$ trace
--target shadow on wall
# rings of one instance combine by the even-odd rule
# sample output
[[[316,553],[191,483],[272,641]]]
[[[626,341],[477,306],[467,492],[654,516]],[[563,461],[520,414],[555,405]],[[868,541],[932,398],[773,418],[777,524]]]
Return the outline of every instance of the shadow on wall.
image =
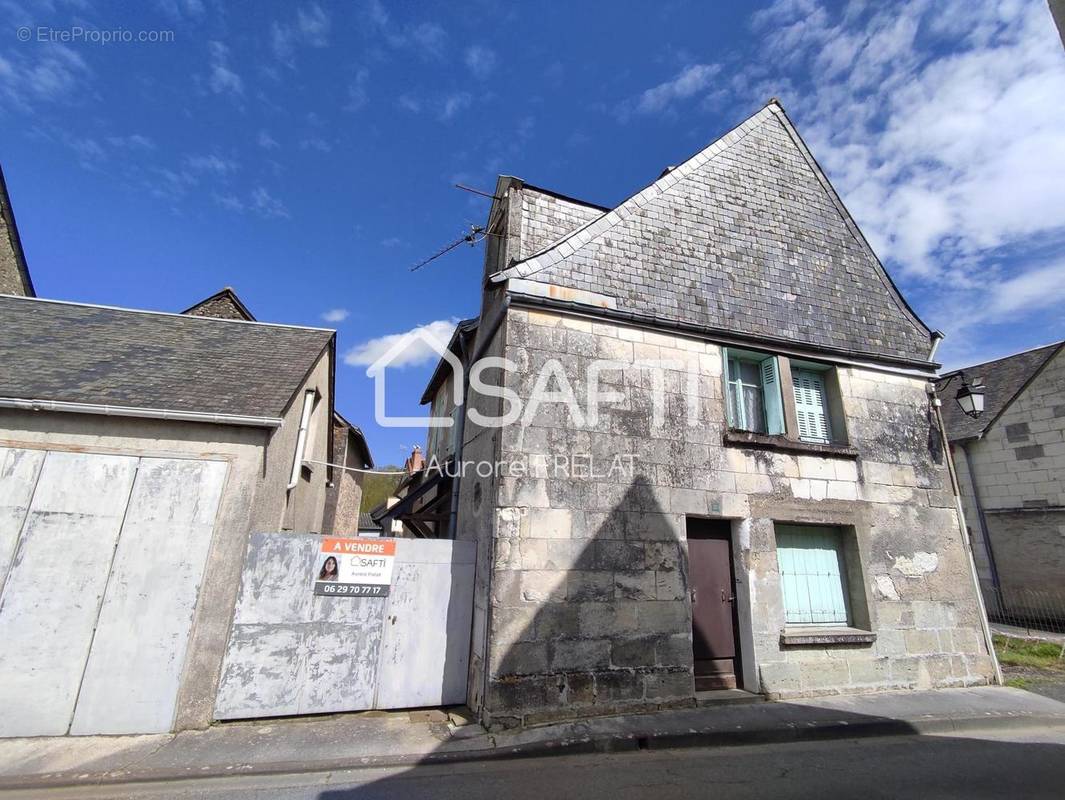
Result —
[[[682,531],[683,517],[666,515],[658,501],[655,489],[644,474],[622,483],[596,483],[581,480],[551,481],[565,496],[562,509],[527,509],[509,530],[500,530],[492,602],[493,654],[486,695],[486,722],[494,728],[536,723],[566,717],[607,714],[693,702],[691,618],[687,598],[687,563]],[[604,512],[575,510],[604,507]]]

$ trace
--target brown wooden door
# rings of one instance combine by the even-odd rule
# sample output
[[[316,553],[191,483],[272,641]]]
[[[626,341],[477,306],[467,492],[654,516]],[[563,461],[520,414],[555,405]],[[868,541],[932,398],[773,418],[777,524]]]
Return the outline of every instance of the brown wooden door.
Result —
[[[693,646],[696,690],[736,688],[739,662],[732,563],[730,522],[725,520],[687,519],[687,530],[689,557],[689,580],[692,591],[693,621]]]

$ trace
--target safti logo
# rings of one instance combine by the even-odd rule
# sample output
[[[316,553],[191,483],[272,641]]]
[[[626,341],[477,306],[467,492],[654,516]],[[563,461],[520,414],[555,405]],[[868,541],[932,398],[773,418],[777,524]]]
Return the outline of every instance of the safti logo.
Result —
[[[451,417],[429,417],[389,416],[386,410],[386,368],[393,363],[408,363],[414,360],[421,360],[426,348],[434,352],[449,365],[455,377],[455,385],[461,387],[464,380],[464,370],[460,359],[450,351],[447,345],[423,326],[414,329],[399,337],[368,367],[366,374],[374,380],[375,412],[376,422],[383,427],[450,427],[454,424]],[[456,404],[461,405],[463,401],[462,392],[456,392]],[[418,353],[418,359],[411,359],[410,353]]]
[[[699,369],[698,360],[649,359],[626,362],[610,360],[592,360],[584,367],[577,381],[571,382],[565,366],[559,359],[549,359],[532,375],[526,374],[511,360],[494,356],[481,358],[470,366],[468,376],[459,358],[423,325],[397,337],[367,369],[367,375],[374,379],[375,419],[382,427],[448,428],[454,425],[453,417],[423,417],[389,416],[386,410],[386,371],[389,366],[417,363],[425,360],[427,348],[445,361],[453,373],[457,407],[464,403],[463,388],[468,378],[468,390],[477,394],[501,399],[501,413],[497,416],[484,414],[476,408],[469,409],[468,418],[480,427],[500,428],[520,421],[523,426],[529,426],[544,406],[561,405],[566,409],[571,427],[593,429],[599,425],[601,405],[632,411],[627,390],[630,383],[649,384],[651,424],[653,429],[663,429],[666,422],[667,395],[671,391],[684,399],[688,426],[700,425],[701,397],[699,382],[709,377]],[[507,385],[507,375],[520,375],[523,384],[530,387],[527,399],[523,398]],[[648,373],[649,379],[633,380],[635,373]],[[584,392],[579,400],[575,386]]]

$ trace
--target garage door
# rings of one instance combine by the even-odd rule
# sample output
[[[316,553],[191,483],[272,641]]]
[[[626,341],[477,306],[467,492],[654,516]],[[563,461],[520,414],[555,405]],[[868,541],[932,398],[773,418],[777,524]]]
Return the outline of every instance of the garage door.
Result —
[[[165,732],[172,728],[178,687],[194,610],[227,468],[226,462],[0,448],[0,736]]]

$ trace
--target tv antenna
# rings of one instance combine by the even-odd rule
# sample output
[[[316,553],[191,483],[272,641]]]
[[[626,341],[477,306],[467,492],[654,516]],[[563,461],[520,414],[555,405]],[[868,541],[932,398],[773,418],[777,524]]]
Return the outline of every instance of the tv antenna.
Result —
[[[471,224],[468,233],[446,245],[427,258],[410,267],[411,272],[416,271],[465,243],[473,247],[486,237],[486,229],[480,226]]]

